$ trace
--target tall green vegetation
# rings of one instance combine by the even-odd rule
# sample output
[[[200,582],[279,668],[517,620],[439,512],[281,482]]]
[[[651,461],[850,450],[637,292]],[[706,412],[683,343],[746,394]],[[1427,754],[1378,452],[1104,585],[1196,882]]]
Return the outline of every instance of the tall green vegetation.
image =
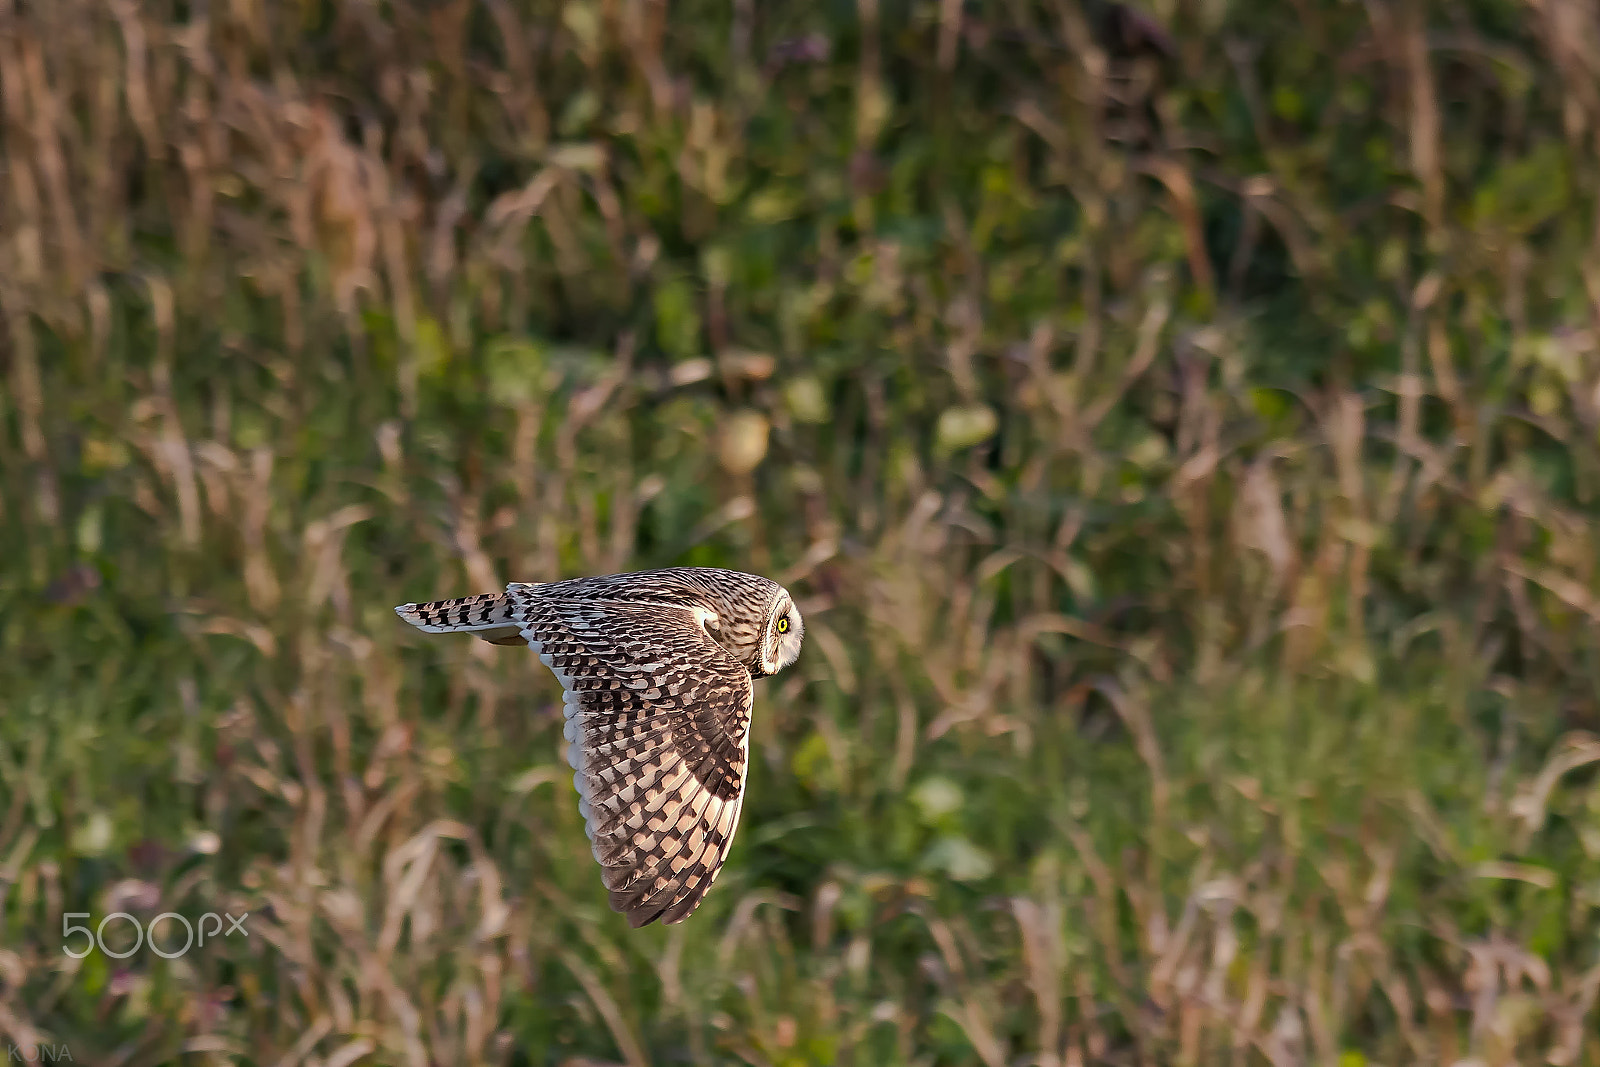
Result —
[[[1600,538],[1594,520],[1600,484],[1600,15],[1579,0],[1044,3],[569,0],[0,0],[0,1039],[102,1064],[1151,1064],[1600,1064]],[[471,641],[418,641],[390,606],[530,580],[677,563],[735,566],[780,578],[802,598],[808,643],[796,668],[759,688],[748,801],[730,863],[702,909],[682,926],[632,931],[607,909],[562,755],[559,688],[531,655]],[[168,960],[147,947],[118,960],[61,932],[115,913],[248,913],[245,929]],[[132,942],[121,919],[104,929],[113,952]]]

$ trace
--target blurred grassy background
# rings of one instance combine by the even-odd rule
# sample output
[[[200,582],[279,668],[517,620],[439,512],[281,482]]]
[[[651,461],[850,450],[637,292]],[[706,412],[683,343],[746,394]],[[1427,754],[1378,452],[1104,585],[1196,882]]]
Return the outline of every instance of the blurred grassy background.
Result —
[[[1600,648],[1600,319],[1600,15],[1583,0],[1079,2],[507,0],[0,0],[0,1036],[68,1046],[76,1063],[427,1064],[1600,1064]],[[759,687],[749,797],[730,863],[704,907],[684,926],[633,931],[607,909],[561,752],[558,686],[532,656],[467,640],[427,642],[402,629],[390,606],[529,580],[676,563],[727,565],[780,577],[803,599],[808,643],[795,669]],[[62,914],[232,911],[250,930],[178,958],[64,954]]]

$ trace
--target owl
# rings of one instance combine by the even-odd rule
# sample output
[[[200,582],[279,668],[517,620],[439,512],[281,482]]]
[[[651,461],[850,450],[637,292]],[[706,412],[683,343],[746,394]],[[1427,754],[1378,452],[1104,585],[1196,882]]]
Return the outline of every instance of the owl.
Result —
[[[427,633],[467,632],[497,645],[527,644],[551,670],[564,689],[565,738],[582,815],[612,908],[626,915],[631,926],[681,922],[697,908],[719,872],[739,820],[746,774],[754,678],[773,675],[792,664],[800,652],[804,622],[787,589],[764,577],[716,568],[671,568],[543,583],[512,583],[501,593],[398,606],[398,617]]]

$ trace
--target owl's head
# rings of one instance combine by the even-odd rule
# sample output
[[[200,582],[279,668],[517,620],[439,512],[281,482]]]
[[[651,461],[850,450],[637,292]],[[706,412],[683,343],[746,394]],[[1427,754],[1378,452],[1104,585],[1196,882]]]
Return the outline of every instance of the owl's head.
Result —
[[[772,675],[792,664],[798,656],[802,641],[804,624],[800,613],[787,590],[779,586],[763,629],[760,653],[760,667],[762,675]]]

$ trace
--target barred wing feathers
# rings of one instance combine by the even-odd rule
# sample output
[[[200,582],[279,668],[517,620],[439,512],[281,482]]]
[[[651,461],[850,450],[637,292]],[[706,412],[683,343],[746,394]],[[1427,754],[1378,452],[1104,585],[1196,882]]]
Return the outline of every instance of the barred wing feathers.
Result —
[[[669,924],[683,920],[698,906],[720,870],[739,819],[747,762],[752,683],[747,669],[708,637],[701,623],[706,609],[678,604],[556,598],[547,595],[521,595],[512,587],[523,636],[564,687],[565,737],[587,831],[613,906],[636,927],[658,920]]]

